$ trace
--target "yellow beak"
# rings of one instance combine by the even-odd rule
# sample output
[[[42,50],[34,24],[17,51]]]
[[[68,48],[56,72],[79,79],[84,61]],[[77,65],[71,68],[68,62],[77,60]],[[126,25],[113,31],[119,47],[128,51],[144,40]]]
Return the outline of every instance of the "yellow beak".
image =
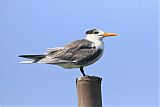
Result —
[[[105,32],[105,33],[100,36],[102,36],[106,37],[109,36],[117,36],[119,35],[115,33],[111,33]]]

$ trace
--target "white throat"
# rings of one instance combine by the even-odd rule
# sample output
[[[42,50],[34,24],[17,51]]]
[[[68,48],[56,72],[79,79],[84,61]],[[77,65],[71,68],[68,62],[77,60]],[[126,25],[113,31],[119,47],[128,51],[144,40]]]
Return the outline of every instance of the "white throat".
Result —
[[[97,48],[95,49],[102,49],[103,50],[104,49],[104,45],[103,40],[102,42],[103,37],[94,35],[95,34],[89,34],[86,36],[86,40],[88,40],[94,43],[93,45]]]

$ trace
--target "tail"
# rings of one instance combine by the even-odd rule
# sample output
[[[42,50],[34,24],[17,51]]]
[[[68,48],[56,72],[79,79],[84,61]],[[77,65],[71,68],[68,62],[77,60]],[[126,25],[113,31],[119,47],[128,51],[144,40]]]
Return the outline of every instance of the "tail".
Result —
[[[22,63],[31,64],[32,63],[36,63],[43,58],[47,57],[44,55],[21,55],[18,57],[21,57],[29,59],[30,60],[23,61],[19,63]]]

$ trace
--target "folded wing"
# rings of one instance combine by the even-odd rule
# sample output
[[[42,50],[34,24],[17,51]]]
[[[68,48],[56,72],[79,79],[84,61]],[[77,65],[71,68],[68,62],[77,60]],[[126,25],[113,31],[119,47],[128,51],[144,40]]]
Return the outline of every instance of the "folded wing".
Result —
[[[47,55],[46,53],[46,58],[45,58],[40,61],[47,63],[54,64],[69,63],[73,63],[77,65],[83,65],[89,63],[87,62],[92,62],[94,60],[100,55],[102,51],[100,50],[96,50],[96,49],[93,44],[93,43],[87,40],[83,39],[82,40],[78,40],[71,43],[67,45],[63,48],[59,49],[55,51],[56,50],[50,51]]]

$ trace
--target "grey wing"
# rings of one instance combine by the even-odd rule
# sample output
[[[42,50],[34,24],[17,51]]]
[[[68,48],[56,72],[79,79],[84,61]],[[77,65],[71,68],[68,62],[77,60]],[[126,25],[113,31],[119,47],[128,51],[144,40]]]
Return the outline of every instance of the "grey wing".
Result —
[[[75,63],[78,65],[84,65],[94,62],[94,60],[96,60],[100,55],[101,57],[102,50],[100,49],[97,50],[93,48],[91,49],[83,49],[78,52],[74,57],[75,57]]]
[[[94,60],[94,59],[98,57],[101,51],[100,50],[96,50],[94,46],[93,47],[93,43],[87,40],[83,39],[82,40],[78,40],[71,43],[65,46],[64,48],[57,51],[53,53],[49,53],[47,56],[50,58],[50,62],[53,63],[58,63],[56,64],[63,63],[76,63],[78,65],[86,64],[87,63]]]
[[[65,47],[57,47],[53,48],[47,48],[46,50],[46,54],[53,53],[54,53],[64,48]]]

